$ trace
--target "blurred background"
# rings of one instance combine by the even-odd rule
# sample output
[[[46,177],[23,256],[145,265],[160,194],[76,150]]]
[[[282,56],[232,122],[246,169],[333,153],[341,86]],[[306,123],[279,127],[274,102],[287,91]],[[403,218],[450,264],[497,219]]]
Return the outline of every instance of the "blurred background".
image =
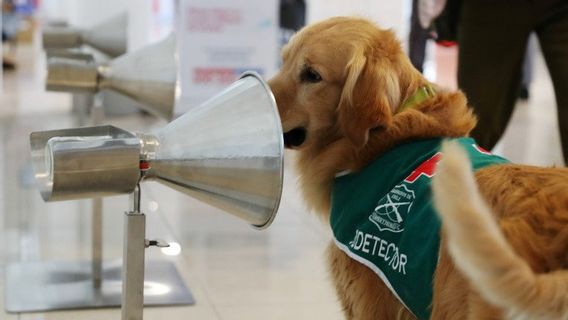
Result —
[[[407,52],[411,41],[413,1],[361,0],[281,0],[2,0],[2,68],[0,74],[0,270],[4,275],[11,264],[86,261],[92,260],[92,202],[84,200],[49,203],[43,202],[34,184],[30,161],[29,134],[33,131],[68,128],[93,124],[93,104],[102,109],[103,123],[138,132],[151,132],[164,126],[168,121],[154,116],[136,100],[111,90],[86,94],[46,91],[46,82],[48,59],[41,34],[55,28],[69,28],[93,35],[104,35],[111,38],[94,37],[71,52],[89,56],[93,63],[104,64],[118,57],[158,43],[174,32],[178,81],[173,114],[180,115],[221,91],[245,70],[255,70],[267,80],[277,71],[280,63],[279,50],[294,32],[304,25],[337,15],[356,15],[366,17],[396,32]],[[297,189],[293,152],[286,151],[284,192],[279,212],[272,227],[260,232],[218,210],[158,184],[150,183],[143,187],[142,209],[147,213],[147,234],[173,244],[174,250],[147,249],[147,259],[172,261],[195,301],[194,305],[145,307],[145,319],[343,319],[324,265],[324,251],[330,238],[328,228],[307,211]],[[531,78],[522,88],[509,124],[493,151],[515,162],[548,166],[563,166],[554,91],[538,45],[533,39],[529,46]],[[420,66],[428,79],[442,87],[457,89],[458,44],[436,41],[428,30],[424,42]],[[119,319],[119,308],[35,311],[7,311],[6,303],[15,293],[3,276],[0,280],[0,319]],[[102,260],[109,264],[117,263],[122,257],[122,213],[129,208],[128,196],[106,197],[103,203]],[[114,36],[123,39],[124,51],[114,55],[100,49]],[[35,292],[21,285],[18,294],[34,296]],[[55,285],[47,291],[55,301],[60,293]]]

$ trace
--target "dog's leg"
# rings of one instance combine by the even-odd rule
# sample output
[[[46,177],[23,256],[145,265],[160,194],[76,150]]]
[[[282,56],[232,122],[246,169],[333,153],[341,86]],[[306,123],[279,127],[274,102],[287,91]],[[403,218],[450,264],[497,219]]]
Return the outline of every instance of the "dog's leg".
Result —
[[[437,267],[434,279],[433,302],[431,319],[455,319],[478,320],[500,320],[504,318],[501,310],[483,300],[478,293],[470,289],[471,285],[465,278],[463,274],[457,270],[452,258],[448,252],[444,234],[442,234],[441,248]]]
[[[405,320],[416,319],[397,299],[377,275],[367,267],[360,263],[350,258],[332,243],[329,244],[327,252],[329,265],[332,278],[339,298],[345,313],[346,319],[367,320],[386,319]]]
[[[473,291],[469,291],[469,295],[467,305],[468,315],[463,319],[474,320],[500,320],[505,319],[504,315],[502,310],[490,304],[484,299],[478,293]]]
[[[340,302],[346,319],[354,319],[353,306],[349,298],[350,287],[352,283],[343,270],[345,262],[343,257],[340,256],[344,253],[337,249],[333,243],[330,243],[327,249],[327,254],[329,270],[334,284],[337,296]]]

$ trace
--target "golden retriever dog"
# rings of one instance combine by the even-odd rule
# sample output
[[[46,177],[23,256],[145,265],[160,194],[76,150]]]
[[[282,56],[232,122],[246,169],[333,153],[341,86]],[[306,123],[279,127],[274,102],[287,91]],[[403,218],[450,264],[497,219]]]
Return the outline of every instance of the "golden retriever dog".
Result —
[[[381,29],[363,18],[336,17],[308,26],[295,35],[282,51],[283,64],[281,70],[268,82],[276,98],[283,126],[286,146],[298,151],[297,167],[301,189],[308,207],[329,223],[334,183],[343,172],[357,173],[398,146],[434,138],[465,138],[476,124],[476,119],[463,94],[459,91],[451,92],[436,88],[435,93],[406,108],[404,103],[414,97],[420,88],[431,85],[409,62],[393,32]],[[510,164],[491,165],[473,172],[463,149],[454,142],[446,142],[442,148],[440,172],[434,176],[433,193],[437,210],[443,221],[434,273],[426,282],[431,284],[432,296],[427,309],[430,319],[568,319],[568,273],[564,271],[568,263],[568,169],[549,169]],[[372,268],[352,258],[332,240],[327,251],[329,270],[346,318],[351,319],[410,319],[419,318],[404,305]]]

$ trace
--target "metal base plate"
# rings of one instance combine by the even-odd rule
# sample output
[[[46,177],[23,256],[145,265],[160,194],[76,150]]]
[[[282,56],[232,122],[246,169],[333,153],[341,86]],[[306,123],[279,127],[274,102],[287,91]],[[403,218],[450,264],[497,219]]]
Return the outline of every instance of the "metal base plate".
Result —
[[[18,263],[8,264],[6,268],[5,291],[5,307],[7,312],[12,313],[76,309],[83,309],[113,307],[120,307],[122,290],[121,272],[122,262],[103,264],[103,278],[101,288],[93,287],[91,262],[32,262],[30,263]],[[194,300],[189,290],[185,285],[174,264],[168,261],[146,261],[145,266],[144,306],[190,305],[194,304]]]

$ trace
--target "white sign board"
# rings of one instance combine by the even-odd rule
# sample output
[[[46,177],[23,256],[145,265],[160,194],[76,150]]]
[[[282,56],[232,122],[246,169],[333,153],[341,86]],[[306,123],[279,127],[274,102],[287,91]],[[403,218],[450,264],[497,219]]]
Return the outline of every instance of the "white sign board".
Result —
[[[180,77],[180,94],[176,107],[176,114],[180,114],[197,105],[220,92],[231,83],[238,79],[239,75],[245,71],[250,70],[256,71],[265,78],[272,76],[277,70],[279,45],[278,30],[278,0],[257,1],[253,0],[182,0],[180,3],[177,30],[179,47]]]

